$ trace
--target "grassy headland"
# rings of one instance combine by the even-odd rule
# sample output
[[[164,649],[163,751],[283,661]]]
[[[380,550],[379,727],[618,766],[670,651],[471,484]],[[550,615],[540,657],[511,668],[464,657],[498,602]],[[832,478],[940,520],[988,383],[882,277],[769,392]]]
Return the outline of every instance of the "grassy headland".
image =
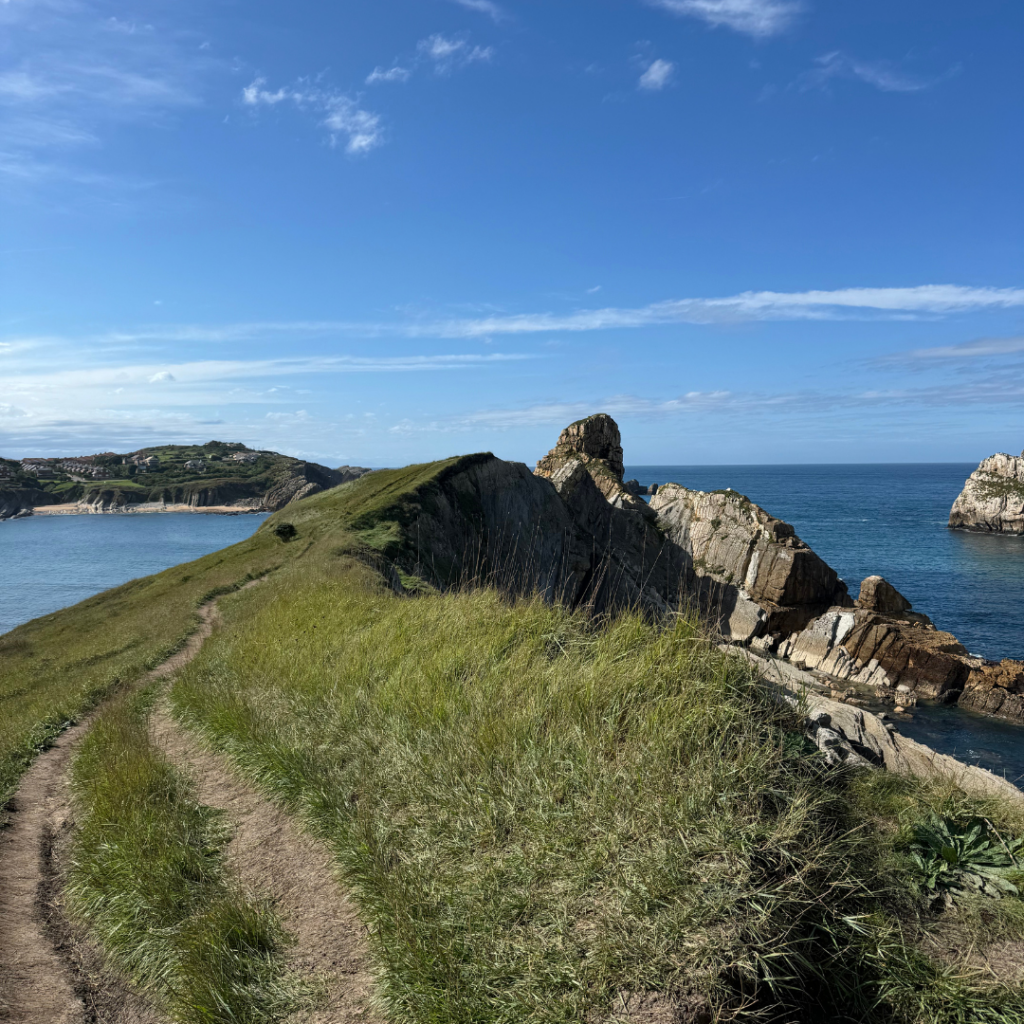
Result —
[[[613,1021],[616,1008],[653,991],[682,1006],[764,1020],[1016,1021],[1024,1018],[1019,990],[972,980],[970,967],[931,960],[918,945],[930,916],[904,847],[933,809],[960,819],[980,809],[956,796],[883,774],[835,775],[800,738],[796,718],[736,660],[718,652],[696,622],[682,620],[667,630],[629,614],[600,624],[536,600],[511,603],[489,590],[400,598],[383,588],[368,569],[352,561],[326,572],[312,563],[283,572],[262,589],[228,599],[228,625],[181,676],[172,695],[181,720],[231,756],[248,777],[299,815],[338,857],[371,932],[389,1018],[396,1021]],[[1024,921],[1020,900],[964,903],[944,920],[1020,938]],[[1009,834],[1021,825],[991,806],[982,810]]]
[[[912,854],[917,835],[935,812],[955,823],[985,818],[996,838],[1021,834],[1015,811],[882,773],[836,773],[799,735],[799,719],[738,660],[718,651],[697,621],[681,619],[669,628],[631,614],[599,620],[533,599],[512,600],[486,587],[399,597],[381,580],[374,559],[412,542],[403,532],[417,506],[430,501],[434,482],[458,464],[452,461],[371,476],[300,502],[268,520],[250,541],[29,624],[0,639],[2,691],[20,715],[2,750],[8,781],[46,730],[121,682],[136,678],[185,635],[204,596],[275,568],[262,586],[222,598],[223,625],[174,685],[172,698],[180,720],[227,754],[247,777],[299,817],[333,852],[368,927],[388,1016],[394,1022],[629,1021],[636,1002],[655,992],[681,1019],[935,1022],[1024,1021],[1019,979],[983,976],[972,957],[975,945],[1024,942],[1024,903],[1011,891],[1002,899],[961,895],[943,910]],[[297,528],[296,538],[285,544],[272,531],[285,520]],[[100,875],[78,894],[86,902],[106,884]],[[116,884],[120,893],[136,885],[129,874]],[[180,821],[198,812],[185,798]],[[85,760],[77,777],[97,780]],[[70,682],[85,669],[89,684]]]

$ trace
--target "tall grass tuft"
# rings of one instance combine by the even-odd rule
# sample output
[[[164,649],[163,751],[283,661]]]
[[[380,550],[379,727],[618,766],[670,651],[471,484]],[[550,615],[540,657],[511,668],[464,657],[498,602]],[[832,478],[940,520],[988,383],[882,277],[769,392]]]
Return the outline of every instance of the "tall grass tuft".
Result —
[[[72,784],[78,820],[66,892],[72,914],[91,926],[112,965],[164,1005],[172,1018],[185,1024],[276,1021],[294,1007],[296,990],[283,973],[282,954],[289,942],[270,904],[243,891],[225,868],[223,849],[230,836],[227,824],[217,811],[198,803],[191,780],[166,761],[148,740],[143,696],[117,698],[97,719],[72,767]]]
[[[628,994],[657,992],[725,1018],[773,1021],[1021,1021],[1020,993],[981,984],[918,953],[909,924],[917,904],[896,848],[902,828],[931,796],[891,777],[881,784],[825,770],[818,755],[800,738],[794,713],[766,690],[743,662],[721,654],[696,620],[682,618],[666,629],[630,613],[599,622],[538,600],[507,601],[489,589],[399,599],[375,583],[365,567],[328,575],[311,564],[226,603],[228,626],[178,679],[172,696],[179,718],[228,753],[248,776],[298,814],[335,852],[370,929],[387,1015],[395,1022],[603,1021]]]

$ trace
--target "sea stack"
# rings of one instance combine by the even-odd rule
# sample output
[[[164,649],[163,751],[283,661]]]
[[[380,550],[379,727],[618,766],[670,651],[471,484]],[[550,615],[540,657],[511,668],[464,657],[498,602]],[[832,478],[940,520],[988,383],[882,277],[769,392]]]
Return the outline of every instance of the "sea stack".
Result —
[[[952,506],[948,524],[950,528],[981,532],[1024,534],[1024,452],[1019,458],[1001,452],[985,459],[967,480],[963,489]]]

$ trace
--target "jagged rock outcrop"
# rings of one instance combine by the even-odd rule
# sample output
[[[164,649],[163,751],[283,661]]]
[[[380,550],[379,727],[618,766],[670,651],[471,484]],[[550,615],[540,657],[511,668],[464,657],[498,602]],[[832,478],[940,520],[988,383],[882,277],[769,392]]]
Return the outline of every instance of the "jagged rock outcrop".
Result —
[[[1024,806],[1024,793],[1005,779],[977,766],[966,764],[949,755],[941,754],[910,738],[901,735],[893,724],[872,713],[825,697],[816,690],[819,683],[811,674],[783,661],[767,659],[745,649],[732,647],[728,649],[752,664],[766,680],[777,685],[783,690],[798,694],[805,709],[804,732],[819,748],[830,764],[850,767],[872,765],[897,773],[951,782],[968,794],[981,798],[1005,799],[1017,806]]]
[[[345,483],[353,481],[372,471],[370,468],[363,467],[344,465],[337,468],[334,472],[341,475],[340,483]]]
[[[551,480],[531,473],[527,467],[485,453],[456,459],[411,493],[402,506],[387,513],[395,524],[394,542],[384,552],[403,571],[445,588],[483,579],[519,593],[536,591],[574,607],[584,605],[597,612],[633,607],[661,614],[678,605],[692,580],[686,559],[658,531],[647,515],[608,502],[581,461],[558,467]],[[375,530],[387,532],[388,527],[375,522]]]
[[[800,629],[831,606],[850,604],[846,586],[832,569],[798,538],[790,525],[775,518],[741,494],[731,491],[702,492],[690,490],[675,483],[662,484],[649,503],[667,537],[690,556],[695,574],[701,582],[702,603],[717,609],[722,632],[738,641],[769,634],[790,633]]]
[[[964,707],[1024,722],[1024,663],[1016,661],[991,662],[971,654],[952,634],[937,629],[926,616],[913,611],[910,602],[880,576],[865,579],[855,609],[831,608],[801,631],[779,642],[774,653],[798,666],[823,672],[835,679],[891,690],[894,700],[906,702],[909,694],[958,703]]]
[[[952,506],[948,524],[951,528],[983,532],[1018,534],[1024,533],[1024,453],[1019,457],[1000,453],[985,459],[967,480],[963,489]]]
[[[693,605],[715,621],[725,636],[830,678],[880,688],[897,703],[910,704],[919,696],[959,702],[967,706],[1024,722],[1024,663],[1005,661],[997,664],[972,655],[950,634],[939,630],[880,575],[865,578],[855,603],[837,574],[783,522],[735,491],[699,492],[671,483],[660,485],[648,506],[624,483],[620,431],[609,416],[595,415],[570,425],[532,475],[522,464],[504,462],[487,453],[454,460],[412,493],[392,526],[373,522],[373,530],[392,536],[384,551],[400,570],[444,587],[482,578],[520,592],[538,590],[550,598],[603,611],[632,606],[658,614]]]
[[[560,482],[573,476],[578,465],[584,469],[603,496],[615,507],[632,510],[650,517],[649,507],[638,495],[639,483],[635,492],[624,484],[623,452],[619,427],[608,414],[595,414],[573,423],[563,430],[554,448],[537,463],[536,474],[560,486]]]

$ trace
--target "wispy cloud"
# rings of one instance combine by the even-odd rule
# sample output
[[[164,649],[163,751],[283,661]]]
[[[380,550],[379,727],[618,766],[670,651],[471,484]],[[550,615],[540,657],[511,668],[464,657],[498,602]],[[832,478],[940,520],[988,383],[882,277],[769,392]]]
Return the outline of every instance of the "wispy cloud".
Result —
[[[802,4],[793,0],[646,0],[651,4],[676,14],[700,19],[714,27],[725,27],[755,37],[767,37],[781,33],[789,27],[802,8]]]
[[[638,83],[639,88],[650,91],[659,91],[666,87],[672,79],[675,66],[672,62],[662,59],[653,60],[640,77]]]
[[[465,38],[447,37],[442,34],[436,33],[420,41],[417,48],[420,55],[433,63],[435,71],[439,74],[448,74],[455,68],[473,63],[490,61],[494,53],[493,47],[471,46]]]
[[[861,60],[839,51],[833,51],[815,59],[815,67],[801,75],[797,80],[799,87],[805,89],[822,88],[835,78],[860,81],[884,92],[909,93],[924,91],[955,75],[959,69],[956,65],[940,76],[924,77],[910,73],[890,62]]]
[[[384,130],[379,115],[363,109],[356,100],[345,94],[321,88],[303,80],[294,85],[272,91],[265,88],[266,80],[258,77],[242,90],[242,102],[253,109],[262,106],[274,107],[282,103],[289,103],[301,110],[312,110],[320,120],[320,124],[328,130],[332,145],[342,138],[349,154],[364,154],[384,143]]]
[[[929,285],[907,288],[861,288],[793,293],[762,291],[721,298],[693,298],[663,301],[639,308],[610,308],[577,311],[567,314],[535,313],[408,324],[400,329],[405,335],[462,338],[553,332],[573,332],[642,327],[676,323],[706,324],[758,320],[831,320],[872,317],[906,319],[980,310],[1024,306],[1024,288],[970,288],[952,285]]]
[[[412,74],[411,69],[396,65],[388,69],[378,66],[370,73],[365,80],[366,84],[370,85],[385,82],[404,82],[408,80]]]
[[[492,18],[496,23],[505,20],[507,16],[501,7],[490,0],[453,0],[451,1],[467,9],[482,13]]]
[[[914,364],[921,365],[960,362],[968,363],[988,359],[1024,354],[1024,337],[1009,337],[1005,338],[985,338],[959,344],[916,349],[883,357],[874,362],[881,364]]]
[[[175,324],[116,330],[87,338],[64,339],[69,346],[86,341],[101,345],[126,346],[165,342],[184,343],[228,343],[290,335],[476,339],[493,336],[631,329],[683,323],[701,325],[758,321],[881,319],[910,320],[1024,307],[1024,288],[978,288],[953,285],[926,285],[902,288],[858,288],[796,292],[750,291],[726,297],[672,299],[634,308],[608,307],[559,313],[544,312],[463,317],[419,317],[393,321],[263,321],[220,324]],[[59,344],[58,338],[11,337],[0,344],[21,347]]]
[[[93,5],[78,3],[45,4],[1,3],[5,71],[0,73],[0,173],[33,185],[60,178],[92,187],[115,187],[120,178],[82,169],[87,158],[94,161],[106,138],[119,124],[132,123],[149,125],[162,123],[202,103],[203,93],[220,64],[198,48],[196,37],[163,24],[133,23],[100,16]]]

